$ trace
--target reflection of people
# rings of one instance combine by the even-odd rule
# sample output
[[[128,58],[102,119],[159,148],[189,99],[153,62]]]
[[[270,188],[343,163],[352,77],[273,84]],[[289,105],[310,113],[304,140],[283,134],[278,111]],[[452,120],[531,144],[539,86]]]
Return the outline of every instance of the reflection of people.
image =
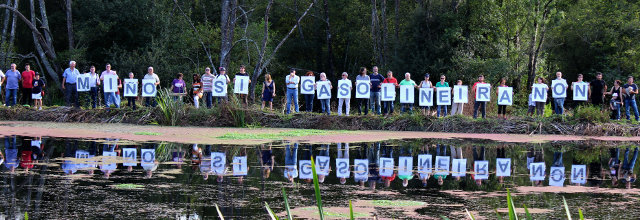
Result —
[[[460,147],[457,148],[453,146],[450,146],[451,158],[452,159],[464,159],[462,153],[462,148]],[[459,176],[457,176],[453,178],[457,181],[460,181],[461,177]],[[451,163],[451,170],[453,170],[453,163]],[[464,172],[466,172],[466,166],[464,169]]]
[[[308,144],[304,147],[307,148],[302,150],[306,152],[302,155],[302,160],[311,160],[311,159],[313,156],[313,148],[311,144]],[[311,183],[312,181],[312,179],[305,179],[304,181],[307,183]]]
[[[499,147],[495,150],[497,151],[496,156],[497,154],[497,158],[507,158],[506,155],[505,148],[503,147]],[[499,183],[503,183],[504,182],[504,178],[503,176],[499,176],[498,178],[497,176]]]
[[[405,175],[398,175],[398,178],[402,180],[402,185],[403,187],[407,187],[409,182],[409,180],[413,179],[414,175],[412,170],[412,173]],[[412,152],[412,148],[409,146],[405,146],[400,149],[400,156],[407,157],[413,157]],[[411,164],[409,168],[409,169],[413,170],[413,165]]]
[[[368,145],[366,144],[364,144],[356,150],[356,154],[355,158],[358,159],[367,159]],[[360,178],[356,175],[354,175],[354,181],[358,183],[362,189],[363,188],[365,187],[365,182],[369,181],[368,180],[368,177]],[[368,162],[367,165],[368,167]]]
[[[77,142],[71,143],[71,141],[65,141],[65,150],[63,156],[65,159],[62,164],[61,167],[65,175],[69,175],[73,174],[77,172],[77,164],[72,160],[76,158],[75,157],[78,146],[77,147]]]
[[[294,143],[293,149],[292,147],[291,149],[291,144],[287,144],[285,148],[285,160],[284,177],[287,178],[292,184],[294,181],[294,179],[298,177],[297,162],[298,143]]]
[[[527,169],[530,169],[530,164],[533,163],[544,162],[544,155],[542,151],[543,150],[536,150],[532,147],[527,154]],[[542,181],[537,180],[532,182],[534,186],[540,186],[542,185]]]
[[[477,161],[486,161],[485,148],[483,145],[478,153],[476,146],[473,146],[472,152],[473,151],[474,162]],[[482,185],[482,180],[478,179],[475,179],[475,173],[473,176],[477,185],[480,186]]]
[[[151,178],[153,174],[153,172],[157,170],[159,163],[159,162],[154,152],[153,156],[155,156],[152,158],[153,162],[151,163],[141,163],[141,165],[145,172],[145,178]],[[155,153],[156,148],[157,150],[158,145],[156,144],[145,144],[145,146],[143,146],[143,149],[153,149]],[[143,157],[144,157],[144,155],[140,155]]]
[[[386,145],[381,147],[381,157],[388,158],[393,158],[393,147],[391,146],[386,146]],[[391,176],[386,177],[381,177],[384,183],[384,186],[388,188],[389,186],[390,188],[390,183],[396,178],[397,174],[397,170],[394,169]]]
[[[268,179],[272,170],[273,170],[274,166],[275,157],[272,153],[272,147],[270,146],[266,147],[266,149],[264,145],[262,145],[261,144],[259,154],[260,152],[260,157],[262,168],[262,174],[264,179]]]
[[[172,160],[175,164],[176,162],[176,168],[181,169],[182,165],[182,164],[184,161],[185,153],[182,149],[181,147],[177,147],[177,149],[172,152]]]
[[[373,146],[369,147],[368,151],[367,152],[367,158],[369,162],[369,174],[368,179],[369,185],[372,190],[375,190],[376,184],[380,180],[379,171],[380,147],[380,143],[374,143]]]
[[[609,173],[612,183],[613,186],[617,186],[618,176],[621,166],[619,158],[619,148],[611,148],[610,151],[610,158],[608,163],[609,169]]]
[[[117,143],[118,139],[106,139],[108,142],[103,145],[103,149],[102,153],[103,157],[103,161],[101,162],[100,167],[101,171],[103,172],[106,179],[110,178],[110,175],[115,171],[116,167],[117,167],[115,162],[112,161],[116,158],[110,158],[105,154],[113,155],[113,153],[117,153],[116,150],[118,146]]]
[[[29,169],[33,168],[35,163],[33,156],[34,151],[33,153],[32,147],[29,140],[22,140],[22,145],[20,149],[20,165],[25,171],[27,174],[29,171]]]
[[[431,175],[431,172],[423,172],[419,171],[419,178],[421,181],[423,185],[423,187],[425,187],[427,186],[427,182]],[[419,154],[429,154],[429,149],[428,145],[423,145],[421,149],[421,153]]]
[[[244,180],[244,176],[248,175],[250,168],[248,165],[246,168],[246,172],[247,173],[243,174],[236,175],[238,183],[242,185]],[[242,157],[247,157],[246,147],[242,147],[238,152],[237,156]],[[272,160],[273,162],[273,157]],[[273,169],[272,167],[271,169]]]
[[[447,146],[438,144],[436,147],[436,156],[447,156],[446,149],[446,147]],[[434,178],[436,178],[438,182],[438,185],[442,186],[444,182],[444,179],[449,175],[447,174],[441,174],[436,172],[436,174],[434,174]]]
[[[211,165],[212,160],[211,155],[211,145],[205,145],[205,148],[203,152],[202,149],[198,148],[199,153],[194,154],[199,156],[199,160],[197,161],[200,167],[200,171],[203,176],[204,181],[208,180],[209,174],[212,172]],[[195,144],[193,148],[194,148],[198,147]]]
[[[631,184],[636,181],[636,176],[633,172],[638,155],[638,147],[636,147],[634,151],[633,157],[629,160],[629,151],[628,147],[625,151],[624,159],[621,170],[620,174],[621,178],[620,179],[625,185],[627,189],[631,189]]]
[[[329,145],[321,145],[321,147],[317,150],[319,150],[319,154],[316,156],[324,156],[329,157],[329,149],[330,151]],[[325,181],[326,175],[318,173],[318,181],[319,183],[323,183]],[[329,173],[329,171],[325,171],[328,173]],[[315,165],[318,166],[318,164]],[[317,160],[316,161],[317,163]]]
[[[5,152],[6,158],[5,167],[10,170],[8,171],[13,174],[18,165],[18,150],[16,146],[16,136],[11,136],[9,137],[5,137]]]
[[[338,158],[345,159],[349,160],[349,143],[339,143],[337,144],[338,154]],[[340,184],[345,184],[346,182],[346,178],[342,177],[340,179],[339,177]],[[346,169],[349,171],[349,168]]]

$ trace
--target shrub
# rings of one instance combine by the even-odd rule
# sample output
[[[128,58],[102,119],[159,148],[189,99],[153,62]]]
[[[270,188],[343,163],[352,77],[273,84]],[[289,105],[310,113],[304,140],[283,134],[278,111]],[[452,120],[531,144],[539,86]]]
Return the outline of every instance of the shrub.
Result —
[[[590,105],[581,105],[574,109],[573,120],[580,121],[599,123],[604,123],[609,121],[609,117],[608,111],[602,112],[599,107],[594,106]]]

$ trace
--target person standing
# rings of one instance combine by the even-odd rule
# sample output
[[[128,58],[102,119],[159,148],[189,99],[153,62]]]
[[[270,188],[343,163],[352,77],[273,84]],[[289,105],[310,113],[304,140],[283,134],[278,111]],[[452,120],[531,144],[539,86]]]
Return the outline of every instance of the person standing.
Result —
[[[263,83],[262,94],[262,105],[261,109],[264,109],[266,103],[270,104],[269,105],[269,109],[273,112],[273,99],[275,96],[275,83],[272,79],[270,74],[266,73],[268,74],[265,74],[265,82]]]
[[[92,65],[90,68],[89,76],[89,83],[90,91],[89,89],[90,96],[90,100],[92,108],[93,109],[97,108],[98,102],[98,86],[100,86],[100,78],[96,72],[95,66]]]
[[[369,76],[371,84],[371,90],[370,101],[371,111],[375,114],[380,115],[382,106],[381,105],[381,84],[385,79],[382,75],[378,73],[378,67],[375,65],[372,69],[374,73]]]
[[[327,113],[325,114],[330,115],[331,111],[330,110],[330,98],[328,99],[320,99],[322,113]],[[321,73],[320,74],[320,82],[328,82],[330,87],[330,91],[332,89],[332,85],[330,81],[327,78],[325,73],[323,72]]]
[[[621,108],[624,104],[623,105],[622,94],[623,94],[621,84],[622,84],[620,80],[615,80],[614,83],[614,87],[611,88],[611,91],[604,93],[608,95],[612,95],[612,97],[610,103],[610,107],[613,112],[614,110],[614,119],[616,120],[620,120],[621,116]]]
[[[480,101],[474,100],[474,104],[473,117],[474,119],[477,118],[477,114],[478,110],[480,110],[482,115],[482,118],[486,118],[486,101]],[[478,81],[472,86],[472,94],[475,99],[477,84],[485,84],[483,75],[481,75],[478,77]]]
[[[451,114],[451,115],[455,115],[457,114],[462,115],[463,113],[463,111],[464,103],[452,103]],[[456,83],[456,85],[461,86],[462,84],[462,80],[457,80]],[[452,95],[455,96],[455,94]]]
[[[577,81],[576,82],[572,82],[571,90],[573,93],[575,83],[584,83],[583,78],[583,74],[578,74],[577,79]],[[581,101],[575,100],[573,101],[577,103],[577,105],[584,105],[582,104],[587,103],[587,101]]]
[[[152,66],[148,67],[148,73],[142,78],[145,79],[151,79],[156,81],[154,85],[157,87],[160,83],[160,80],[157,74],[154,73],[154,70]],[[155,97],[144,97],[145,105],[147,107],[152,106],[150,107],[155,107],[157,104]]]
[[[202,85],[200,76],[197,74],[193,74],[192,79],[192,93],[191,93],[193,100],[195,108],[198,109],[199,107],[199,101],[202,97],[203,96],[202,91]]]
[[[367,115],[369,111],[369,98],[359,98],[357,99],[358,107],[358,114],[361,115],[363,111],[365,116],[366,115]],[[367,76],[367,69],[364,67],[360,67],[359,75],[356,76],[356,84],[358,80],[365,80],[370,82],[370,78],[368,74]],[[371,87],[371,83],[369,83],[370,85]],[[364,106],[364,110],[362,109]]]
[[[182,73],[178,73],[176,76],[177,78],[173,80],[171,86],[170,90],[174,93],[173,100],[174,98],[174,101],[180,100],[181,103],[182,101],[182,96],[186,94],[186,84],[184,80],[183,79],[184,75]]]
[[[249,74],[247,72],[246,74],[246,69],[245,65],[241,65],[239,69],[239,73],[237,73],[234,77],[234,84],[235,82],[235,76],[247,76],[248,78]],[[245,105],[248,105],[248,94],[239,94],[239,98],[242,100]],[[250,85],[251,81],[250,78],[248,82]]]
[[[78,94],[76,85],[79,72],[75,67],[76,67],[76,62],[74,61],[70,61],[69,64],[69,68],[65,69],[63,76],[62,88],[65,92],[66,101],[68,106],[72,106],[72,102],[74,104],[76,108],[79,108]]]
[[[2,85],[4,82],[6,78],[6,77],[3,71],[1,69],[0,72],[0,95],[2,90]],[[1,101],[0,99],[0,103],[1,105]]]
[[[506,109],[507,105],[502,105],[498,104],[498,119],[502,113],[502,118],[506,120],[507,118],[506,113]],[[497,97],[500,98],[499,95],[499,87],[508,87],[506,84],[506,78],[502,78],[501,77],[500,84],[496,90]],[[483,117],[484,119],[484,116]]]
[[[597,72],[596,75],[596,79],[590,82],[589,97],[590,98],[593,105],[598,106],[602,108],[604,101],[604,96],[607,89],[607,87],[606,82],[602,79],[603,75],[601,72]]]
[[[219,67],[219,73],[216,77],[216,79],[222,79],[226,80],[226,82],[225,86],[228,86],[230,82],[230,79],[226,73],[226,68],[224,67]],[[224,96],[222,97],[217,97],[217,103],[222,103],[223,99],[225,102],[228,101],[228,96]]]
[[[564,104],[565,98],[554,98],[554,113],[556,114],[563,115],[564,113]],[[562,73],[560,72],[556,72],[556,80],[560,80],[560,81],[563,87],[564,86],[566,92],[568,85],[565,79],[562,78]]]
[[[303,95],[305,102],[305,108],[306,112],[312,112],[313,110],[313,106],[314,98],[315,94],[303,94]],[[312,71],[308,71],[305,75],[305,76],[310,77],[314,77],[314,81],[315,81],[315,77],[313,72]],[[315,83],[314,86],[315,88]]]
[[[411,80],[411,76],[409,72],[408,72],[406,73],[405,74],[405,79],[400,82],[399,85],[409,85],[414,87],[412,88],[418,88],[418,87],[415,82],[416,81]],[[400,110],[404,113],[408,109],[409,114],[412,114],[413,107],[413,103],[404,103],[406,104],[402,104],[402,109]]]
[[[16,70],[16,65],[17,64],[13,63],[11,65],[11,69],[6,72],[6,94],[5,92],[6,100],[6,106],[9,107],[17,104],[17,92],[19,88],[19,81],[21,80],[21,76],[20,72]]]
[[[545,106],[546,102],[546,100],[541,102],[536,101],[535,103],[536,109],[536,113],[538,116],[542,116],[544,113]],[[542,77],[538,77],[536,85],[542,85],[544,86],[546,90],[545,93],[548,92],[549,88],[547,84],[545,83],[545,79]],[[533,86],[532,87],[533,89]]]
[[[104,95],[104,103],[106,108],[109,109],[112,103],[117,108],[119,108],[119,104],[117,104],[116,99],[116,92],[106,92],[105,90]],[[102,72],[100,76],[100,80],[104,82],[106,76],[116,76],[116,80],[117,78],[119,81],[117,73],[115,71],[111,70],[111,66],[108,62],[105,67],[105,71]]]
[[[201,78],[203,94],[205,104],[207,108],[211,109],[213,104],[213,98],[212,94],[213,86],[213,82],[215,78],[215,77],[212,73],[211,75],[211,70],[208,66],[205,69],[205,73]]]
[[[433,84],[432,83],[429,78],[430,78],[430,74],[428,73],[426,73],[424,78],[425,78],[419,85],[418,87],[421,88],[434,88]],[[430,107],[428,106],[424,106],[422,107],[424,115],[425,114],[430,115]]]
[[[34,109],[38,110],[42,110],[42,91],[45,86],[46,86],[44,81],[40,78],[40,74],[38,73],[39,74],[35,74],[35,78],[32,83],[32,92],[31,97],[34,101]]]
[[[446,83],[446,79],[445,75],[441,75],[440,77],[440,81],[436,83],[435,87],[437,88],[440,87],[447,87],[448,89],[449,85],[447,81]],[[438,105],[437,108],[437,117],[440,117],[441,113],[442,112],[443,112],[442,116],[445,117],[447,116],[447,106],[445,105]]]
[[[388,116],[386,115],[393,114],[394,110],[394,100],[390,101],[384,101],[382,102],[383,108],[383,115]],[[393,73],[392,71],[388,71],[387,74],[387,78],[386,78],[381,82],[384,83],[389,83],[395,85],[394,90],[399,87],[399,85],[396,78],[393,77]],[[378,97],[380,100],[380,95]],[[373,110],[373,105],[372,108]]]
[[[628,83],[623,86],[623,92],[625,111],[627,119],[627,120],[631,121],[630,114],[630,108],[632,108],[634,112],[634,114],[636,121],[640,121],[640,118],[637,106],[636,104],[635,95],[638,94],[638,86],[633,82],[634,80],[633,76],[628,76],[627,82]]]
[[[342,109],[344,105],[345,107],[345,115],[348,116],[349,116],[350,112],[350,99],[352,98],[348,97],[350,98],[339,98],[338,111],[338,115],[341,116],[342,114]],[[344,80],[343,82],[347,82],[349,91],[352,91],[353,87],[353,86],[352,82],[348,79],[348,74],[347,72],[343,72],[341,81]],[[338,87],[340,87],[340,84],[338,84]],[[339,91],[342,88],[338,88]]]
[[[25,70],[23,71],[21,75],[22,79],[22,104],[25,105],[31,105],[32,103],[32,97],[31,99],[32,94],[33,84],[33,80],[35,77],[35,72],[30,69],[30,64],[27,63],[25,66]]]
[[[287,89],[286,94],[286,114],[290,114],[291,103],[292,104],[293,103],[295,107],[295,112],[297,113],[299,112],[298,97],[298,86],[300,82],[300,77],[296,75],[296,71],[292,68],[289,75],[285,77],[285,81]]]

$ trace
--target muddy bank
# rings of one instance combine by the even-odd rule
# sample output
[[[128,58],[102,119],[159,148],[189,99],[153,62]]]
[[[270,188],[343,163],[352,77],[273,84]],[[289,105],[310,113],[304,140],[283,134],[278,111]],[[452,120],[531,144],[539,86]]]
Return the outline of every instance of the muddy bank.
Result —
[[[175,125],[180,126],[211,127],[254,127],[277,128],[295,128],[337,130],[367,130],[412,131],[467,133],[526,134],[547,134],[589,136],[640,136],[640,125],[625,123],[594,123],[569,117],[565,118],[556,117],[539,119],[514,117],[508,120],[490,118],[486,119],[473,119],[467,116],[457,116],[442,118],[436,118],[420,114],[409,115],[405,114],[388,117],[372,116],[374,115],[341,117],[335,115],[329,116],[313,113],[302,113],[289,115],[252,109],[233,109],[229,107],[225,107],[217,109],[198,109],[188,108],[183,112],[176,113]],[[0,120],[11,121],[38,121],[61,122],[100,123],[122,123],[138,125],[169,125],[171,120],[165,117],[162,111],[158,108],[143,108],[133,111],[126,109],[113,109],[109,111],[103,109],[89,110],[83,110],[64,107],[53,107],[38,111],[22,107],[16,107],[12,108],[0,107]]]

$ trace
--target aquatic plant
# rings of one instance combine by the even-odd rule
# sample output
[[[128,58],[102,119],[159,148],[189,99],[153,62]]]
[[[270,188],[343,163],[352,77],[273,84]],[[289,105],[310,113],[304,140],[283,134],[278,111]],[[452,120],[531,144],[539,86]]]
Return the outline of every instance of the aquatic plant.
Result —
[[[164,123],[173,126],[175,126],[177,122],[184,113],[184,108],[181,102],[174,100],[174,95],[173,97],[168,89],[158,90],[158,95],[156,99],[159,108],[162,114],[164,121]]]
[[[285,207],[287,214],[287,218],[288,220],[292,220],[292,216],[290,211],[290,207],[288,201],[284,187],[283,186],[282,191],[283,197],[285,205]]]
[[[322,201],[320,192],[319,183],[317,175],[314,160],[312,156],[311,158],[311,166],[313,177],[314,188],[316,201],[317,204],[320,217],[321,220],[325,219],[324,218],[324,214],[322,206]]]

